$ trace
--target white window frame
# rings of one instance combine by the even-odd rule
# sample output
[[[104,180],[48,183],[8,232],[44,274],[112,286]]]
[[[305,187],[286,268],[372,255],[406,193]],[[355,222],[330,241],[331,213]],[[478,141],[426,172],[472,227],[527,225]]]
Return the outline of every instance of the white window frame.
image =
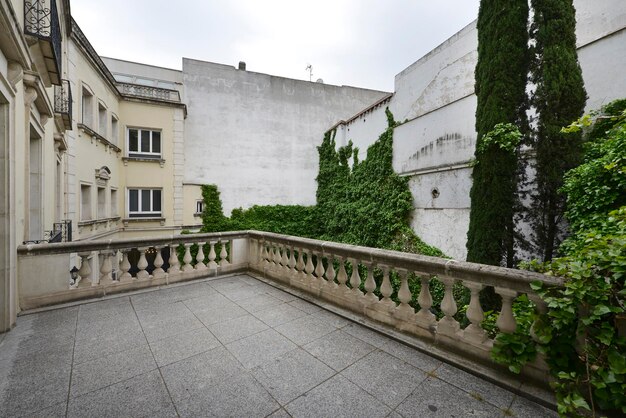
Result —
[[[126,142],[127,156],[130,158],[144,158],[161,159],[163,151],[163,139],[162,130],[159,129],[149,128],[127,127],[126,132]],[[142,141],[142,132],[150,132],[150,150],[145,150],[141,149]],[[137,131],[137,151],[130,151],[130,131]],[[159,132],[159,152],[151,151],[154,147],[154,140],[153,135],[155,132]]]
[[[200,215],[198,214],[202,214],[204,207],[204,202],[202,199],[198,199],[197,201],[196,199],[196,210],[195,214]]]
[[[132,187],[127,189],[126,195],[127,201],[126,207],[128,218],[136,218],[140,219],[153,218],[162,218],[163,206],[163,188],[139,188]],[[147,211],[142,211],[142,193],[141,192],[146,190],[150,191],[150,198],[151,202],[150,207],[151,210]],[[138,210],[131,212],[130,203],[130,197],[131,191],[138,191]],[[160,197],[160,202],[161,210],[157,211],[153,210],[154,206],[154,191],[159,191],[161,196]]]

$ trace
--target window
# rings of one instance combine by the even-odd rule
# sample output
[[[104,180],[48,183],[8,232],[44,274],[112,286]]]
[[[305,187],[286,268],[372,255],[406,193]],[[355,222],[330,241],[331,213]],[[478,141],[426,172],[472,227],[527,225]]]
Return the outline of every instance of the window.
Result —
[[[142,218],[161,217],[162,193],[162,189],[128,189],[128,213],[130,218]]]
[[[81,101],[82,109],[82,123],[89,127],[93,127],[93,94],[83,85],[82,92],[82,103]]]
[[[107,136],[107,123],[108,123],[106,107],[101,103],[98,103],[98,107],[99,129],[99,134],[106,138]]]
[[[119,132],[118,117],[112,114],[111,119],[111,137],[110,142],[116,145],[118,144]]]
[[[111,207],[110,216],[114,217],[118,216],[118,205],[117,190],[115,189],[111,189],[111,199],[110,203]]]
[[[80,217],[81,221],[87,221],[92,219],[91,206],[91,186],[87,185],[81,184],[80,188],[81,196],[81,212]]]
[[[97,192],[97,219],[102,219],[106,218],[106,189],[101,187],[98,187]]]
[[[197,200],[196,203],[196,214],[201,214],[203,211],[204,204],[203,200]]]
[[[128,156],[131,157],[151,158],[160,159],[161,157],[161,131],[132,128],[128,128]]]

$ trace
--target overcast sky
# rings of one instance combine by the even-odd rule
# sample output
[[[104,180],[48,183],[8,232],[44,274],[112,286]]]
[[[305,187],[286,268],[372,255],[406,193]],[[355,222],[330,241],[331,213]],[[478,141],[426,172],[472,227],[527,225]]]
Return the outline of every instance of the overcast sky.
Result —
[[[71,0],[72,15],[100,55],[177,69],[182,69],[182,57],[186,57],[236,66],[239,61],[246,61],[248,70],[292,78],[309,80],[306,64],[313,65],[313,80],[321,78],[327,83],[393,91],[394,76],[469,23],[477,17],[479,0],[314,0],[306,2],[294,0]]]

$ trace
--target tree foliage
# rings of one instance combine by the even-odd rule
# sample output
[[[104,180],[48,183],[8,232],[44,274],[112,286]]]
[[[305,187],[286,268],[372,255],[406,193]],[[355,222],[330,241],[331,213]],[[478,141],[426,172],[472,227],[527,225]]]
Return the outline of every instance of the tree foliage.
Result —
[[[529,61],[527,24],[529,11],[527,0],[482,0],[480,6],[477,25],[478,33],[478,60],[475,73],[475,90],[477,98],[476,124],[477,138],[476,158],[480,163],[474,166],[472,177],[470,224],[467,243],[468,253],[467,260],[492,265],[500,265],[504,260],[509,267],[513,264],[514,238],[513,202],[516,191],[517,154],[497,146],[487,147],[482,144],[488,138],[501,138],[500,132],[491,133],[498,124],[505,123],[516,124],[523,132],[527,123],[526,113],[527,103],[526,90]]]
[[[531,32],[534,43],[533,49],[532,80],[537,87],[532,97],[532,102],[537,114],[537,125],[535,134],[536,166],[536,191],[533,196],[530,214],[534,232],[534,242],[544,261],[551,260],[565,232],[563,217],[565,210],[565,195],[559,191],[563,185],[563,175],[581,162],[582,148],[582,136],[578,133],[562,133],[561,128],[582,115],[586,101],[586,93],[580,67],[577,56],[575,31],[576,25],[574,8],[571,0],[531,0],[534,15]]]

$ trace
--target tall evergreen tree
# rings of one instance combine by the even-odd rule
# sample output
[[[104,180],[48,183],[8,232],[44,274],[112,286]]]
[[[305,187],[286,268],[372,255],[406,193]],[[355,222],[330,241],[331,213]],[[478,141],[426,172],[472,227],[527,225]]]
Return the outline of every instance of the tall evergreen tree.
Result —
[[[531,32],[534,43],[534,58],[531,71],[536,90],[532,98],[532,103],[538,115],[536,130],[536,191],[533,197],[530,214],[534,231],[534,242],[544,261],[551,260],[564,233],[563,216],[565,209],[565,196],[558,190],[563,186],[563,174],[580,163],[582,152],[582,138],[580,134],[561,134],[561,128],[568,125],[582,115],[586,101],[586,93],[576,50],[575,19],[575,11],[572,0],[531,0],[534,16]]]
[[[528,43],[528,22],[529,10],[527,0],[481,0],[477,25],[478,33],[478,60],[475,72],[477,104],[476,118],[477,146],[476,157],[479,163],[474,166],[472,178],[470,222],[467,245],[468,252],[467,261],[499,266],[505,259],[508,266],[513,265],[514,237],[514,197],[516,193],[515,179],[517,168],[516,152],[513,157],[509,151],[498,146],[486,147],[481,146],[485,138],[498,123],[513,123],[524,131],[527,124],[526,112],[527,104],[526,86],[528,79],[529,60]]]

